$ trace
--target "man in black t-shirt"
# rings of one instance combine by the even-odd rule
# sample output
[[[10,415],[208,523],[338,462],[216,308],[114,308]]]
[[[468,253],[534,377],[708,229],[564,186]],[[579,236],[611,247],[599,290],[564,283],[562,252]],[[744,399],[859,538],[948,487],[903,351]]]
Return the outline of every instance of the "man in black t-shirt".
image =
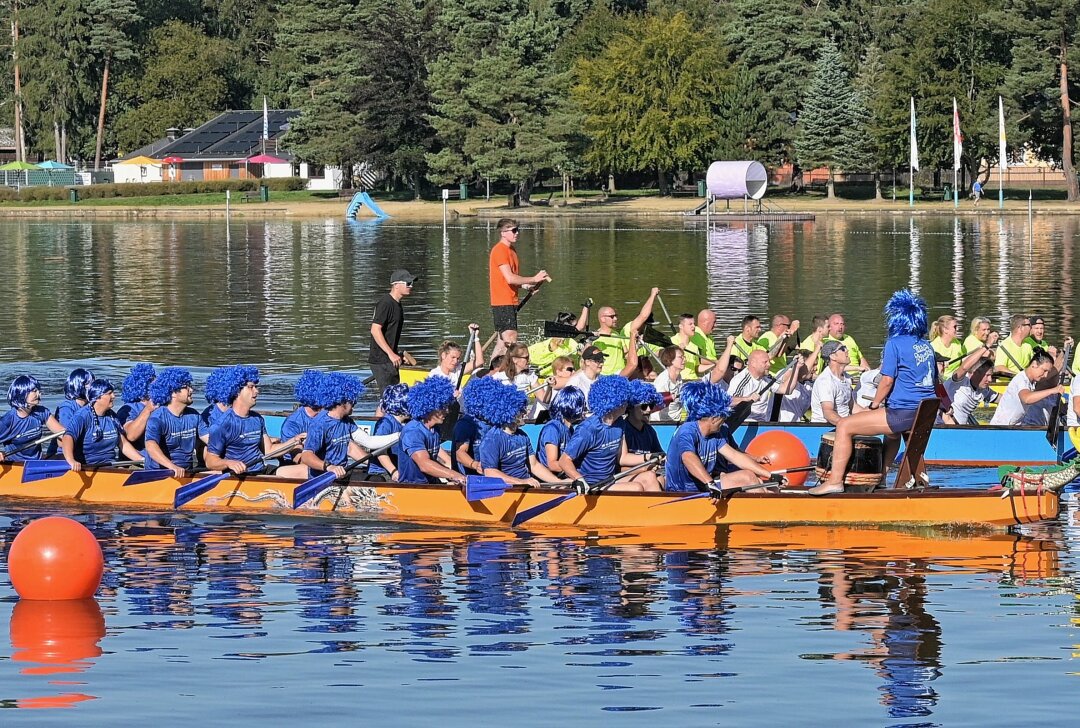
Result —
[[[413,284],[417,277],[406,270],[400,268],[392,273],[390,291],[379,299],[374,310],[371,326],[371,341],[369,355],[369,363],[380,391],[400,381],[399,368],[402,363],[402,355],[397,351],[404,318],[401,299],[411,294]]]

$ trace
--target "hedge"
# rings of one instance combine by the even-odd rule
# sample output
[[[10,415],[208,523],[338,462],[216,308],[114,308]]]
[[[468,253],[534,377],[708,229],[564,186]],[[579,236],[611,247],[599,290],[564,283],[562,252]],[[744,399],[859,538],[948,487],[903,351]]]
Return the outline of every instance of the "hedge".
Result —
[[[306,188],[306,179],[290,177],[261,179],[139,183],[111,184],[97,184],[77,187],[79,199],[140,197],[190,194],[223,193],[227,190],[238,191],[256,191],[262,183],[272,191],[300,191]],[[68,201],[70,186],[31,186],[16,190],[12,188],[0,188],[0,201]]]

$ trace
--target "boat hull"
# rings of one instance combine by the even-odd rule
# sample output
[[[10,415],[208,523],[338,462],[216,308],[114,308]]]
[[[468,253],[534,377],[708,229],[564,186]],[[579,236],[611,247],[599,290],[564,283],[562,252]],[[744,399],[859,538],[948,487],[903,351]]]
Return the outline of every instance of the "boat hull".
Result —
[[[852,493],[815,498],[802,492],[739,492],[716,504],[706,497],[670,504],[679,494],[635,494],[613,493],[574,497],[523,525],[527,528],[551,526],[596,527],[657,527],[736,524],[838,523],[946,525],[957,524],[1002,527],[1057,518],[1060,498],[1054,493],[1007,495],[980,489],[946,488],[925,491],[883,490],[861,494]],[[439,485],[379,484],[352,480],[348,485],[333,484],[298,509],[290,508],[293,491],[300,481],[255,477],[244,479],[228,479],[184,506],[185,510],[263,513],[447,523],[471,523],[507,527],[517,513],[566,493],[552,490],[514,487],[501,496],[474,502],[467,501],[459,488]],[[122,485],[131,471],[102,468],[23,484],[21,464],[0,466],[0,497],[118,508],[147,508],[171,510],[176,489],[192,479],[169,479],[132,486]]]

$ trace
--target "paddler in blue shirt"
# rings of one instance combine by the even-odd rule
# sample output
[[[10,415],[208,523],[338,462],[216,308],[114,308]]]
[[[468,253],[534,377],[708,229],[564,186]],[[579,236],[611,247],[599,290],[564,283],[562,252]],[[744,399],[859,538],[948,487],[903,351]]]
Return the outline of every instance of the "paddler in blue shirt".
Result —
[[[259,375],[257,367],[238,365],[228,368],[222,376],[221,393],[229,408],[211,430],[205,454],[206,466],[212,470],[228,470],[234,473],[260,474],[266,470],[263,461],[264,453],[273,446],[261,415],[253,410],[259,394]]]
[[[161,371],[150,386],[149,394],[155,408],[148,418],[144,435],[144,467],[148,469],[170,469],[176,478],[185,477],[195,464],[195,449],[201,426],[199,413],[191,406],[193,402],[193,382],[191,374],[185,369],[177,367],[167,367]]]
[[[363,385],[358,377],[336,372],[321,376],[319,383],[316,402],[323,409],[314,419],[309,429],[298,461],[310,469],[307,478],[326,472],[332,472],[339,478],[346,476],[345,467],[350,459],[360,459],[366,454],[352,438],[352,434],[357,428],[351,417],[355,403],[363,391]]]
[[[766,456],[756,459],[736,449],[729,443],[727,429],[723,427],[725,419],[731,414],[731,397],[722,387],[700,380],[686,384],[681,395],[688,419],[677,429],[668,446],[665,468],[665,490],[675,492],[716,491],[736,489],[760,483],[771,478],[772,474],[763,466],[770,461]]]
[[[228,381],[231,376],[232,366],[222,366],[213,370],[207,378],[204,388],[204,393],[208,406],[199,414],[203,425],[203,431],[207,434],[200,436],[204,443],[208,442],[210,432],[214,429],[229,410],[226,400],[228,393]]]
[[[92,382],[94,378],[93,374],[84,368],[76,368],[70,372],[64,387],[64,400],[55,408],[54,415],[62,427],[66,427],[72,418],[79,409],[87,404],[86,396],[86,389]]]
[[[498,382],[496,386],[483,391],[479,409],[480,417],[490,425],[481,440],[477,449],[478,458],[483,465],[484,476],[499,478],[510,484],[527,485],[537,485],[541,482],[551,482],[557,480],[557,476],[538,462],[528,435],[519,429],[528,407],[528,397],[516,387]]]
[[[95,379],[87,389],[88,404],[79,410],[61,441],[61,449],[65,459],[74,472],[80,471],[83,465],[94,466],[108,465],[116,459],[118,450],[131,461],[142,462],[142,456],[125,435],[120,421],[112,408],[115,398],[114,386],[107,379]]]
[[[46,430],[53,432],[61,432],[65,428],[40,404],[41,394],[38,381],[30,375],[20,375],[9,385],[8,398],[11,409],[0,418],[0,462],[17,462],[39,459],[43,456],[40,444],[18,452],[14,451],[40,438]]]
[[[631,380],[627,413],[616,422],[623,434],[623,440],[619,463],[622,469],[627,469],[641,464],[651,457],[663,453],[656,431],[648,421],[649,415],[656,410],[664,407],[664,399],[654,386],[641,380]],[[646,490],[662,490],[662,480],[652,471],[646,470],[640,480],[647,485]]]
[[[155,406],[150,400],[149,389],[157,374],[152,364],[140,363],[135,365],[123,381],[121,392],[125,404],[117,411],[117,416],[122,424],[127,438],[138,450],[143,447],[143,438],[147,421]]]
[[[438,483],[440,479],[464,485],[466,477],[450,467],[449,454],[441,448],[438,427],[444,422],[454,398],[454,385],[447,379],[440,377],[429,377],[411,388],[408,394],[408,408],[412,419],[403,428],[399,442],[398,481],[404,483]]]
[[[402,382],[385,388],[380,401],[379,411],[383,414],[376,422],[373,431],[373,436],[386,436],[400,433],[409,417],[407,404],[408,386]],[[400,442],[389,450],[379,455],[368,465],[367,479],[376,482],[387,482],[396,480],[398,475],[398,464],[400,457]]]

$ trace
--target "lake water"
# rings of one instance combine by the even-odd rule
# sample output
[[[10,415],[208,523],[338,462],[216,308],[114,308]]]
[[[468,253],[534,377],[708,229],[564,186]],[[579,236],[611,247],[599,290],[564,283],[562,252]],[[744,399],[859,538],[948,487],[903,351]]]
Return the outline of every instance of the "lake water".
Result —
[[[657,533],[459,531],[377,522],[94,512],[70,513],[94,530],[106,553],[106,577],[96,601],[55,605],[18,602],[6,577],[6,548],[23,523],[46,513],[5,504],[0,513],[0,625],[10,625],[7,644],[0,635],[0,704],[6,725],[123,724],[149,719],[160,725],[221,724],[322,725],[508,722],[524,725],[610,721],[634,725],[958,725],[1073,724],[1078,706],[1080,518],[1072,495],[1058,521],[1011,534],[809,528],[682,529]],[[202,375],[217,363],[255,362],[267,373],[266,399],[284,407],[296,372],[307,366],[365,370],[369,313],[393,269],[405,266],[422,277],[407,305],[409,347],[420,353],[475,319],[489,331],[485,254],[494,233],[486,223],[444,229],[399,223],[351,224],[335,221],[216,223],[0,223],[0,294],[8,309],[0,378],[33,371],[54,401],[68,369],[78,361],[119,380],[133,360],[187,365]],[[824,217],[810,223],[716,226],[707,234],[702,221],[576,219],[524,224],[522,268],[546,267],[556,279],[526,308],[529,322],[577,308],[585,296],[616,305],[625,320],[652,285],[660,286],[671,314],[708,305],[719,313],[718,333],[733,331],[744,314],[847,312],[850,331],[874,359],[882,339],[881,306],[894,288],[916,286],[937,313],[988,314],[999,328],[1012,312],[1041,313],[1053,340],[1074,328],[1074,218],[992,218],[960,218]]]

